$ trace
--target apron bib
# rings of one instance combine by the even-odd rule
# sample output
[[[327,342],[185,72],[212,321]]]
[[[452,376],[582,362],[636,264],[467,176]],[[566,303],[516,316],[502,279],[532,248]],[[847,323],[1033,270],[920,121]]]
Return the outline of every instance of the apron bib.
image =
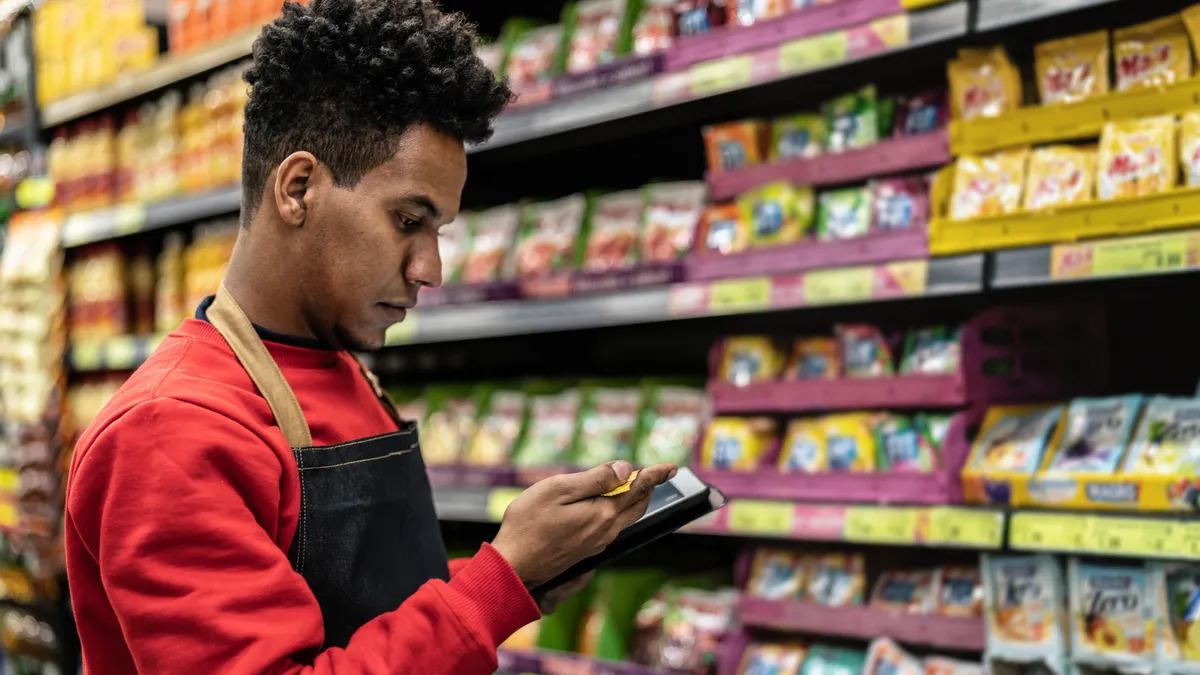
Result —
[[[299,474],[300,513],[289,556],[293,568],[302,575],[321,607],[325,631],[324,648],[344,647],[360,626],[385,613],[396,609],[430,579],[449,580],[447,558],[419,445],[416,424],[401,420],[395,406],[372,373],[359,363],[361,374],[368,380],[381,405],[398,424],[395,432],[325,447],[314,447],[307,422],[294,393],[247,317],[222,284],[207,314],[210,323],[221,333],[269,406],[294,455]]]

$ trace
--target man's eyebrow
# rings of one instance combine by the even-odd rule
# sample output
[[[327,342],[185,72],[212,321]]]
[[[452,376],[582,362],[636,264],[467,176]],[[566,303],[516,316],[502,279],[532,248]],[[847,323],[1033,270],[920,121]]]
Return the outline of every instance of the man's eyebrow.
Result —
[[[441,213],[431,198],[423,194],[408,196],[404,198],[404,200],[424,209],[430,218],[435,220],[441,217]]]

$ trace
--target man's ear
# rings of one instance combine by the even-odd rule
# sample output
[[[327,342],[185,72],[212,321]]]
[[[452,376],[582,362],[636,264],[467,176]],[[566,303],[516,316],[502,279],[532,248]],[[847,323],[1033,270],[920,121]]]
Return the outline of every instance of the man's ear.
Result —
[[[317,161],[314,155],[305,151],[293,153],[283,160],[275,174],[273,194],[276,207],[284,223],[298,227],[304,224],[307,214],[308,207],[306,200],[310,186],[310,181],[317,168]]]

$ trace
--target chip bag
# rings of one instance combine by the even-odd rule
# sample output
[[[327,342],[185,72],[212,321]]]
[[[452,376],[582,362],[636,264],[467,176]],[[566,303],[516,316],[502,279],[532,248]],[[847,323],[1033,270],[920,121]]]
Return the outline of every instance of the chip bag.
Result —
[[[986,156],[961,156],[956,163],[950,209],[950,217],[955,220],[962,220],[1014,213],[1020,208],[1022,192],[1025,181],[1028,150],[1022,149],[997,153]]]
[[[535,393],[530,396],[528,426],[513,463],[519,467],[555,467],[571,465],[573,461],[583,394],[578,387],[569,387],[555,393]]]
[[[883,470],[924,473],[932,471],[936,465],[937,459],[932,447],[922,439],[920,430],[912,420],[904,416],[881,412],[872,419],[872,428],[879,457],[879,464]]]
[[[782,357],[771,338],[759,336],[726,337],[722,345],[722,362],[720,374],[721,380],[741,387],[757,382],[773,381],[779,378],[782,365]]]
[[[1072,103],[1107,94],[1109,90],[1109,35],[1105,30],[1093,33],[1055,40],[1039,44],[1035,51],[1035,66],[1037,74],[1037,81],[1042,103],[1046,105]]]
[[[474,236],[471,242],[471,247],[462,264],[461,279],[464,283],[475,284],[491,282],[503,276],[507,276],[506,262],[520,228],[521,220],[521,208],[517,205],[513,204],[493,208],[477,214],[474,220]]]
[[[922,614],[931,613],[935,606],[935,572],[931,570],[901,571],[886,571],[878,578],[870,599],[870,605],[889,612]]]
[[[809,601],[828,606],[841,607],[862,605],[866,578],[864,557],[860,554],[818,554],[806,558],[806,594]]]
[[[936,569],[936,597],[935,612],[945,616],[978,617],[983,614],[983,590],[980,569],[973,567],[944,566]]]
[[[1189,79],[1192,75],[1192,57],[1187,32],[1180,15],[1173,15],[1153,21],[1117,30],[1113,34],[1117,91],[1124,91],[1141,87],[1158,87],[1177,83]]]
[[[749,225],[749,242],[752,247],[780,245],[799,241],[806,233],[812,222],[814,193],[810,187],[794,187],[788,182],[776,182],[745,193],[737,201],[741,221]]]
[[[771,121],[771,132],[770,159],[776,161],[797,158],[811,158],[820,155],[826,142],[826,128],[824,116],[816,114],[798,114]]]
[[[1151,577],[1153,581],[1153,601],[1161,638],[1156,641],[1159,646],[1159,659],[1166,667],[1164,672],[1189,672],[1200,660],[1200,567],[1193,563],[1151,563]]]
[[[828,470],[829,466],[822,424],[818,420],[804,418],[794,420],[789,423],[781,449],[778,464],[780,470],[786,472],[793,471],[805,473],[814,473]]]
[[[910,229],[928,222],[930,208],[928,182],[923,176],[876,179],[871,181],[868,186],[871,192],[872,216],[872,229],[881,232]]]
[[[465,463],[471,465],[493,467],[506,465],[510,463],[514,450],[519,442],[525,424],[527,396],[524,391],[512,389],[498,389],[490,393],[486,411],[480,418],[477,429],[467,448]]]
[[[555,201],[531,204],[525,208],[523,229],[514,253],[514,264],[517,275],[521,277],[531,277],[569,269],[574,266],[577,244],[583,228],[587,207],[587,201],[583,194],[573,194]]]
[[[829,337],[798,338],[794,343],[793,351],[784,374],[784,379],[795,380],[834,379],[840,377],[841,367],[840,348],[837,340]]]
[[[644,197],[641,191],[632,190],[613,193],[596,198],[594,202],[583,265],[585,271],[601,272],[629,267],[637,261],[638,243],[644,208]]]
[[[675,0],[644,0],[642,9],[632,28],[632,52],[639,56],[647,56],[664,50],[670,47],[674,40]]]
[[[671,463],[682,466],[686,465],[700,435],[708,404],[708,398],[703,389],[671,384],[664,384],[651,381],[646,383],[646,404],[643,410],[638,444],[635,454],[635,465],[650,466],[663,463]]]
[[[708,158],[709,169],[714,172],[730,171],[762,163],[764,158],[763,143],[767,129],[766,123],[759,120],[740,121],[708,126],[702,130]]]
[[[1048,146],[1032,151],[1029,160],[1025,193],[1025,209],[1033,211],[1086,202],[1093,199],[1093,181],[1097,157],[1095,148],[1080,148],[1072,146]]]
[[[878,451],[872,423],[872,415],[868,413],[842,413],[820,418],[821,433],[824,436],[828,470],[835,472],[874,472],[878,466]]]
[[[865,324],[842,324],[835,326],[835,333],[839,342],[845,376],[854,378],[887,376],[894,374],[894,360],[891,345],[879,328]]]
[[[789,0],[728,0],[730,24],[744,26],[752,25],[761,21],[781,17],[790,10]]]
[[[1099,151],[1097,181],[1097,197],[1102,200],[1143,196],[1164,192],[1174,187],[1177,179],[1176,156],[1176,126],[1173,116],[1162,116],[1130,121],[1107,123],[1103,129]]]
[[[736,203],[710,205],[707,209],[703,218],[703,249],[709,252],[722,254],[739,253],[750,247],[750,226],[743,218],[742,209]]]
[[[1065,431],[1049,465],[1046,470],[1046,474],[1092,474],[1111,475],[1119,467],[1135,423],[1140,416],[1143,403],[1141,395],[1127,395],[1103,398],[1082,398],[1072,401],[1068,408]]]
[[[1200,473],[1200,399],[1156,396],[1149,400],[1130,445],[1124,463],[1123,472],[1132,475],[1153,475],[1194,476]]]
[[[572,27],[566,62],[566,72],[574,74],[587,72],[612,61],[629,47],[624,32],[627,0],[580,0],[573,6]],[[572,13],[570,9],[564,15]]]
[[[463,210],[454,221],[442,227],[439,231],[438,244],[442,265],[442,273],[445,283],[450,284],[457,283],[461,278],[464,265],[471,249],[472,230],[471,226],[472,214]]]
[[[670,262],[678,259],[690,250],[694,236],[704,208],[705,184],[699,181],[655,183],[645,186],[645,200],[644,221],[639,245],[641,260],[648,262]]]
[[[799,675],[806,656],[806,650],[800,645],[766,644],[752,643],[745,648],[737,675]]]
[[[981,429],[973,445],[968,464],[969,469],[982,474],[1015,472],[1031,475],[1039,468],[1050,439],[1063,415],[1063,406],[992,406],[986,414]]]
[[[609,386],[599,385],[589,389],[586,395],[580,426],[576,464],[580,466],[595,466],[614,460],[632,461],[637,437],[639,418],[643,401],[643,390],[636,386]]]
[[[817,223],[818,239],[822,241],[844,240],[864,236],[870,232],[872,212],[870,190],[864,187],[857,187],[822,192],[820,196]]]
[[[422,446],[422,456],[428,465],[446,465],[456,463],[460,460],[468,443],[475,433],[480,401],[471,392],[460,387],[430,387],[424,395],[429,407],[429,414],[422,428],[424,439]]]
[[[1069,562],[1069,591],[1072,620],[1072,653],[1078,657],[1106,658],[1113,657],[1122,660],[1153,657],[1155,650],[1155,623],[1150,581],[1143,566],[1087,564],[1073,558]]]
[[[775,438],[776,429],[774,421],[768,418],[717,417],[708,425],[703,446],[702,459],[704,468],[739,471],[750,471],[757,468],[761,459],[765,456]]]
[[[960,49],[957,57],[948,63],[948,74],[951,102],[951,114],[956,119],[967,120],[984,117],[995,117],[1017,109],[1022,104],[1020,74],[1012,63],[1003,47],[996,47],[989,49]]]
[[[826,148],[829,152],[837,153],[866,147],[878,142],[880,136],[879,127],[879,103],[875,86],[869,85],[857,91],[846,94],[831,100],[821,106],[827,131]]]
[[[1194,111],[1183,114],[1180,119],[1179,128],[1179,157],[1183,171],[1185,186],[1190,187],[1200,187],[1200,111]]]
[[[1056,645],[1065,651],[1061,629],[1065,623],[1062,609],[1065,603],[1062,575],[1057,560],[1050,555],[1016,556],[993,556],[984,554],[982,564],[985,590],[985,615],[989,639],[1002,648],[1041,652]]]
[[[935,132],[945,127],[949,117],[948,97],[946,90],[937,90],[906,96],[902,96],[896,99],[896,116],[891,135],[903,137]]]
[[[746,591],[750,596],[773,600],[793,599],[799,597],[804,587],[804,570],[800,557],[787,549],[759,548],[754,552],[749,580]]]
[[[546,80],[557,74],[561,68],[561,57],[564,25],[556,24],[529,29],[515,38],[509,54],[505,72],[514,91],[519,92],[540,81]]]

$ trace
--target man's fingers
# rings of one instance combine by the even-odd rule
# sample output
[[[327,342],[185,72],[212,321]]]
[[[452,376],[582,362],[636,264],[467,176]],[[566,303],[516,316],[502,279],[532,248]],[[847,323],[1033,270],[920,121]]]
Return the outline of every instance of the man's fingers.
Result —
[[[563,494],[569,503],[602,495],[614,489],[626,481],[632,472],[632,466],[627,462],[619,460],[604,464],[583,472],[559,476],[555,478]]]
[[[617,505],[622,512],[632,504],[644,498],[648,499],[654,487],[658,486],[673,476],[676,470],[675,466],[670,464],[662,464],[641,469],[637,477],[631,485],[629,491],[611,498],[619,501]]]

